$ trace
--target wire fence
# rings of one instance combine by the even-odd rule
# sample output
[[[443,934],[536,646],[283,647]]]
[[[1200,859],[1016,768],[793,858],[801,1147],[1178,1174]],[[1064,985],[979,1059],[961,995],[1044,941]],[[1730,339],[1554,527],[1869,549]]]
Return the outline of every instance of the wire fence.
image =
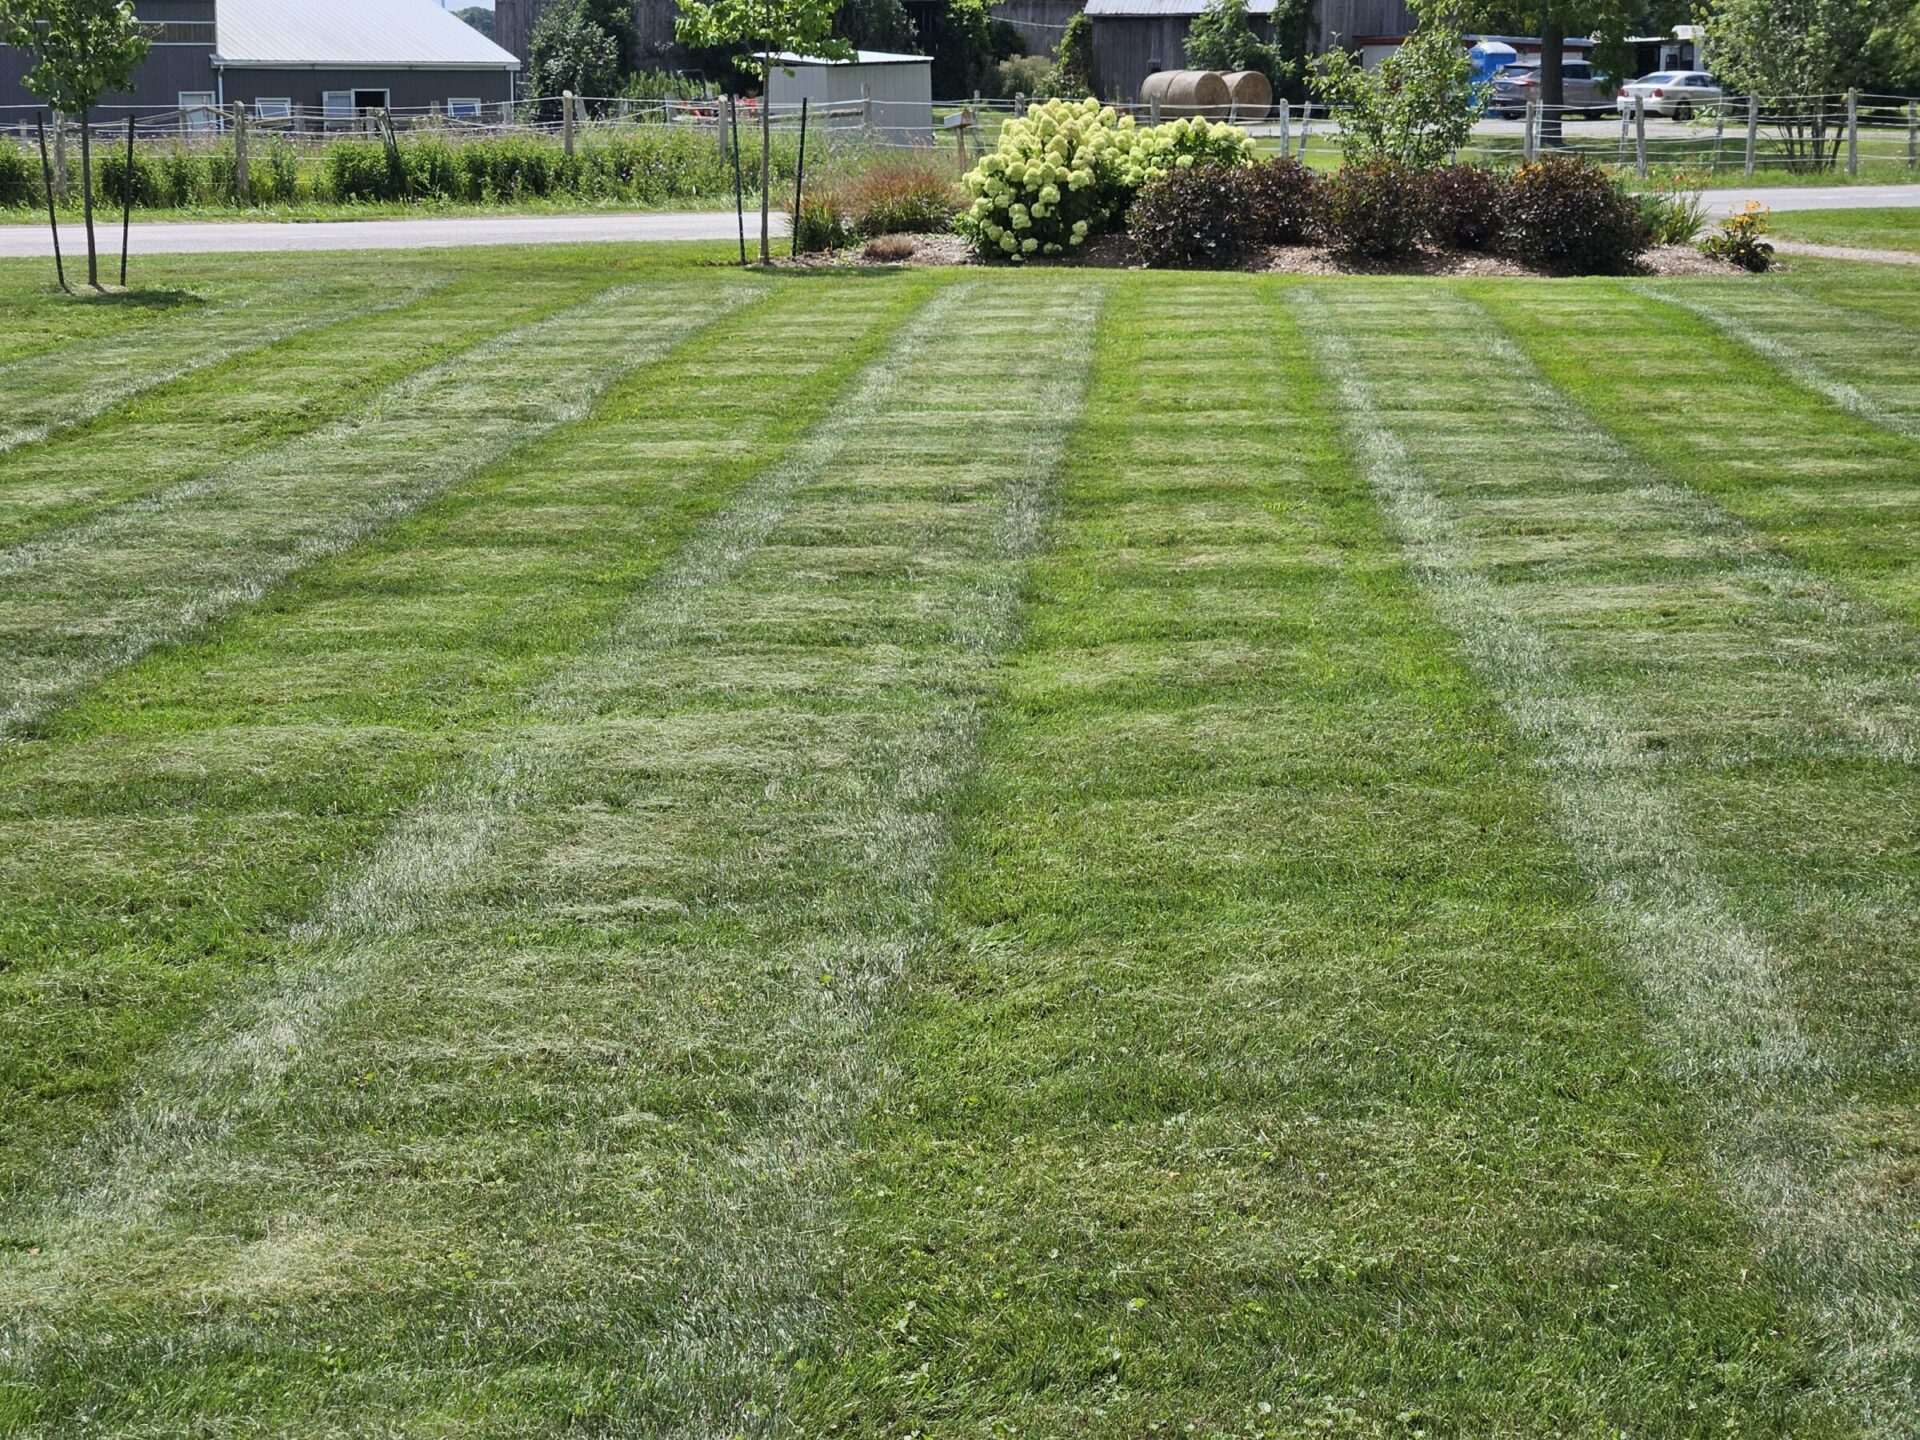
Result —
[[[136,162],[164,165],[184,178],[199,155],[203,178],[174,186],[171,202],[136,190],[134,204],[248,203],[260,189],[277,201],[368,198],[331,192],[334,149],[355,142],[386,147],[397,163],[424,143],[439,142],[455,155],[488,142],[517,141],[555,149],[554,191],[657,203],[718,197],[733,188],[727,177],[737,156],[745,189],[759,190],[760,100],[713,95],[688,98],[573,97],[401,108],[308,107],[273,102],[175,107],[100,107],[87,117],[96,152],[116,156],[131,142]],[[1857,93],[1765,97],[1621,92],[1609,117],[1595,119],[1590,108],[1527,103],[1518,119],[1481,118],[1458,157],[1498,163],[1532,159],[1549,150],[1579,155],[1644,176],[1660,171],[1876,175],[1920,172],[1920,98]],[[997,141],[999,128],[1029,106],[1025,97],[914,101],[876,97],[865,88],[859,97],[816,106],[776,103],[764,112],[775,138],[770,177],[788,182],[802,123],[809,128],[810,169],[845,156],[912,148],[951,155],[957,171]],[[1340,142],[1340,117],[1323,106],[1279,103],[1253,111],[1230,105],[1183,110],[1156,102],[1118,106],[1146,126],[1197,114],[1246,126],[1266,151],[1329,160]],[[0,106],[0,131],[20,144],[14,169],[30,160],[33,175],[10,196],[0,152],[0,203],[24,204],[39,187],[39,127],[45,127],[56,194],[68,196],[78,122],[34,106]],[[473,181],[458,198],[509,201],[526,196],[517,169],[503,182],[473,166]]]

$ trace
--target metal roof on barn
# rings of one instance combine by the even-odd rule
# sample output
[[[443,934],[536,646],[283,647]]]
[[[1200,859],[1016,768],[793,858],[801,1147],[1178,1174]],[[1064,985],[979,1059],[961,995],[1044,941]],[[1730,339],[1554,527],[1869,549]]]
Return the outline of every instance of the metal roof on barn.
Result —
[[[215,64],[233,67],[357,69],[401,68],[519,70],[519,59],[431,0],[247,0],[217,0]]]
[[[1084,11],[1091,18],[1168,18],[1197,17],[1207,8],[1208,0],[1088,0]],[[1274,14],[1277,0],[1248,0],[1246,8],[1250,15],[1265,16]]]

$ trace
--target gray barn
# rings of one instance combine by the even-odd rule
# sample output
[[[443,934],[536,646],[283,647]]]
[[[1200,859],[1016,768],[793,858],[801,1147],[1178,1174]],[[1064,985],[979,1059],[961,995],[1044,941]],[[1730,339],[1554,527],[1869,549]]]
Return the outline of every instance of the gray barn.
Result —
[[[370,108],[460,110],[513,99],[518,59],[430,0],[137,0],[136,16],[152,27],[152,48],[130,92],[103,98],[103,105],[192,112],[241,101],[272,117],[303,110],[342,116]],[[36,106],[21,82],[30,62],[24,53],[0,45],[0,107]]]

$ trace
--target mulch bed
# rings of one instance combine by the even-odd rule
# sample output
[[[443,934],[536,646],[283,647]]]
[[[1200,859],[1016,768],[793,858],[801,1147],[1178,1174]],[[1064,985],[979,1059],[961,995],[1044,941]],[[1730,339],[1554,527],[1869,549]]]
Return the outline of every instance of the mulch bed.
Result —
[[[1518,277],[1551,278],[1548,273],[1503,256],[1422,248],[1406,260],[1377,261],[1345,256],[1321,245],[1264,247],[1239,269],[1252,272],[1309,275],[1400,275],[1454,277]],[[776,260],[777,265],[799,268],[974,265],[982,263],[966,240],[950,233],[882,237],[841,250]],[[1647,276],[1744,276],[1750,273],[1730,263],[1706,257],[1690,246],[1660,246],[1647,251],[1634,273]],[[1060,260],[1033,263],[1056,268],[1145,268],[1126,235],[1101,236],[1075,255]]]

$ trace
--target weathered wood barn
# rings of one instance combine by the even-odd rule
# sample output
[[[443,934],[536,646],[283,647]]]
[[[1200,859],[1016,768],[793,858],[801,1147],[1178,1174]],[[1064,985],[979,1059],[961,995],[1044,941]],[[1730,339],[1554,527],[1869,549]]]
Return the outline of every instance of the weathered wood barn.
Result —
[[[1084,10],[1093,24],[1093,80],[1099,97],[1133,103],[1147,74],[1186,67],[1184,44],[1193,23],[1206,8],[1207,0],[1087,0]],[[1369,39],[1398,39],[1411,32],[1411,16],[1405,0],[1316,0],[1313,17],[1316,49],[1358,45]],[[1275,0],[1248,0],[1249,18],[1262,39],[1270,39]]]

